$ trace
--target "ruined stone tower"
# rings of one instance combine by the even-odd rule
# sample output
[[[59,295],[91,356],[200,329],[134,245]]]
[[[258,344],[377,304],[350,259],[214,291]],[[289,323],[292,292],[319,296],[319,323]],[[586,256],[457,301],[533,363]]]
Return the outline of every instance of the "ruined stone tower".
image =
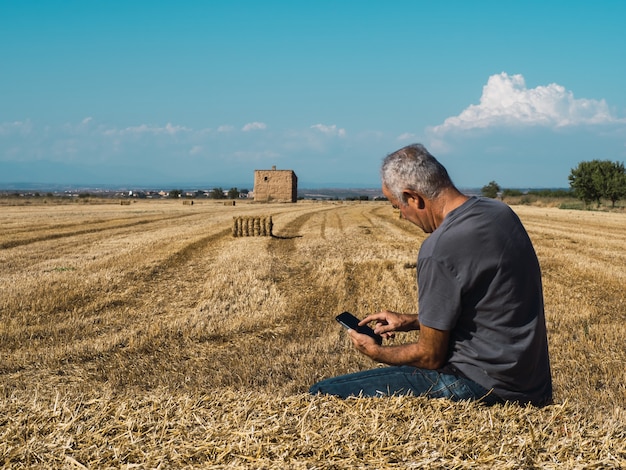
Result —
[[[297,200],[297,177],[294,171],[290,170],[277,170],[274,165],[271,170],[255,170],[254,181],[254,202],[290,202],[295,203]]]

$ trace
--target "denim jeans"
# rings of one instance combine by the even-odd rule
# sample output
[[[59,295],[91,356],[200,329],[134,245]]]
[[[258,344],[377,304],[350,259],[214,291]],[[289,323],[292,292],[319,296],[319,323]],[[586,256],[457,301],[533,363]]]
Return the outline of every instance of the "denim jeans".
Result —
[[[479,400],[484,403],[490,405],[503,402],[500,398],[472,380],[464,377],[440,372],[436,370],[421,369],[409,366],[392,366],[368,370],[327,379],[314,384],[309,390],[311,394],[326,394],[345,398],[353,396],[377,397],[399,395],[426,396],[430,398],[447,398],[454,401],[467,400]]]

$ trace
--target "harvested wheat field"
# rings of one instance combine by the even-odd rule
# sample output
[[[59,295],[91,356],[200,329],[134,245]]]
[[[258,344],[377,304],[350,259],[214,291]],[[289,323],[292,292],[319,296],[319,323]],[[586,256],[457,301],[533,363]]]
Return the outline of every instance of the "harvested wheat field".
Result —
[[[625,468],[626,456],[626,214],[514,206],[532,237],[542,265],[556,404],[540,409],[507,404],[493,406],[405,397],[343,400],[307,395],[308,387],[318,379],[376,366],[356,352],[333,316],[347,309],[360,316],[382,309],[416,311],[415,260],[424,234],[397,216],[386,202],[223,205],[207,201],[188,206],[172,201],[142,201],[132,204],[0,205],[0,465],[4,468],[305,468],[309,469],[396,468]],[[233,237],[233,216],[260,217],[272,216],[274,236]],[[394,341],[412,340],[409,334]]]

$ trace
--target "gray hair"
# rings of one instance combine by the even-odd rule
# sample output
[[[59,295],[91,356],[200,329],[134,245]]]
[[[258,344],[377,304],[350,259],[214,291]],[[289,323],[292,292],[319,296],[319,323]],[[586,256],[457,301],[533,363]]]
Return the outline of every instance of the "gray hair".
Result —
[[[406,202],[402,194],[403,190],[408,189],[418,192],[428,199],[435,199],[445,188],[455,188],[445,168],[422,144],[413,144],[395,151],[384,158],[381,170],[381,178],[383,184],[399,202],[405,206]]]

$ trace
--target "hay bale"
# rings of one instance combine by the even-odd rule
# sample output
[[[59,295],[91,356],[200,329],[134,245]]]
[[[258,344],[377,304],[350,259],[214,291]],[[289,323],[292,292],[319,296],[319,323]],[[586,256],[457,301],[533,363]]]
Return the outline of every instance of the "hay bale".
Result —
[[[235,216],[233,219],[232,233],[234,237],[263,236],[272,236],[273,225],[272,216]]]
[[[249,217],[245,217],[243,220],[243,227],[242,236],[249,236],[249,231],[250,219]]]

